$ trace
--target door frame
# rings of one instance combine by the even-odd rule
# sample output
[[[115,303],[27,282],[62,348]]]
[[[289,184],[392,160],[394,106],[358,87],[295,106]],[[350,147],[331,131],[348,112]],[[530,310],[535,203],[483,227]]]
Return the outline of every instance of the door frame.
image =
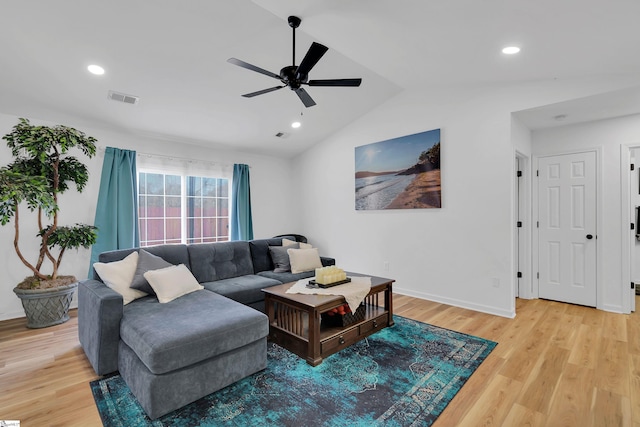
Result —
[[[531,196],[531,161],[529,156],[515,149],[514,158],[514,194],[513,198],[514,202],[514,217],[513,221],[514,225],[513,259],[514,271],[517,275],[518,269],[518,265],[523,277],[514,279],[514,295],[520,298],[527,299],[533,299],[538,297],[533,295],[533,276],[535,273],[531,261],[531,252],[532,244],[531,235],[532,231]],[[518,214],[523,224],[521,228],[519,239],[517,228]],[[523,174],[519,179],[516,175],[518,167]]]
[[[539,220],[539,188],[537,174],[540,158],[594,152],[596,158],[595,162],[596,172],[596,239],[602,236],[602,219],[603,211],[602,200],[603,178],[602,171],[603,167],[602,162],[603,157],[602,152],[602,147],[595,147],[568,151],[552,152],[541,154],[535,154],[533,157],[533,166],[531,175],[533,179],[532,191],[533,209],[532,224],[536,224]],[[532,235],[532,298],[539,298],[539,281],[537,277],[539,270],[539,235],[537,226],[533,226]],[[596,308],[602,310],[604,305],[603,288],[601,285],[603,283],[602,250],[602,245],[596,240]]]
[[[629,313],[636,310],[635,303],[635,290],[630,289],[630,283],[634,280],[631,276],[631,257],[632,233],[630,231],[630,224],[635,222],[635,218],[632,217],[632,209],[630,197],[631,187],[630,175],[631,150],[636,149],[640,149],[640,143],[634,144],[621,144],[620,148],[621,194],[621,237],[622,250],[621,255],[622,280],[623,286],[627,283],[629,292],[623,292],[622,297],[622,309],[624,313]],[[640,168],[640,164],[635,164],[636,169]],[[640,283],[636,283],[637,288]]]

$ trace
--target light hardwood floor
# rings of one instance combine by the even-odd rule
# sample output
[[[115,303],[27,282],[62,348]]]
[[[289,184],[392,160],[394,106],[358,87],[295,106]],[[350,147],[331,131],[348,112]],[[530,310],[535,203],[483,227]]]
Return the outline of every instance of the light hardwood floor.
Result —
[[[515,319],[507,319],[400,295],[394,295],[394,310],[396,314],[443,327],[497,341],[498,346],[473,375],[435,423],[433,427],[470,426],[594,426],[625,426],[640,427],[640,314],[620,315],[572,305],[541,300],[517,300],[517,315]],[[76,311],[72,311],[72,319],[65,324],[39,330],[27,330],[23,319],[0,322],[0,419],[20,419],[22,427],[37,426],[100,426],[101,422],[90,391],[89,382],[97,378],[78,343]]]

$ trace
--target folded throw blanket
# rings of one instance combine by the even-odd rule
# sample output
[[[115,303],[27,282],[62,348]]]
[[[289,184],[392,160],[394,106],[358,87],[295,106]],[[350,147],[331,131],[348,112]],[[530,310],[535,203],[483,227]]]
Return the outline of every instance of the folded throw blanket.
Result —
[[[285,292],[287,293],[329,295],[339,295],[344,297],[352,312],[356,311],[360,304],[368,294],[371,288],[371,277],[353,276],[355,277],[348,276],[351,278],[351,282],[329,288],[308,288],[309,280],[314,278],[300,280]]]

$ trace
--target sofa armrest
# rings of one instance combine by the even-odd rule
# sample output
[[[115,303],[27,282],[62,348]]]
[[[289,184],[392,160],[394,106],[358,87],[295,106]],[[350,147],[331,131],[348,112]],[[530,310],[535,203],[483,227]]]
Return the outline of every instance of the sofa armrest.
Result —
[[[334,258],[326,257],[320,257],[321,262],[324,268],[325,267],[335,265],[335,260]]]
[[[78,322],[79,340],[95,372],[99,375],[104,375],[118,370],[118,345],[120,338],[120,324],[123,314],[123,300],[121,295],[108,287],[100,281],[91,279],[79,282],[78,290]]]

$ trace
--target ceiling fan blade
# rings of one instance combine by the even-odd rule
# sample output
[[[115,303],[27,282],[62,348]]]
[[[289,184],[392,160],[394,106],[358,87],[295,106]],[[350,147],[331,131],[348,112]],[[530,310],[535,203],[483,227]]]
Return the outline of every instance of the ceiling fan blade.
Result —
[[[337,79],[315,80],[310,80],[307,84],[310,86],[324,86],[347,87],[359,87],[363,79],[359,78],[352,78],[350,79]]]
[[[298,96],[303,103],[307,108],[316,105],[315,101],[314,101],[308,93],[303,88],[299,88],[295,90],[295,91]]]
[[[296,71],[296,78],[300,78],[300,76],[304,76],[308,75],[309,71],[313,68],[322,56],[328,51],[327,47],[319,43],[313,42],[302,61],[298,67]]]
[[[227,62],[241,67],[247,69],[281,80],[281,77],[277,74],[273,73],[269,71],[256,66],[235,58],[228,58]]]
[[[287,86],[277,86],[275,87],[274,87],[258,91],[242,95],[243,97],[247,97],[248,98],[260,95],[267,93],[286,87]]]

